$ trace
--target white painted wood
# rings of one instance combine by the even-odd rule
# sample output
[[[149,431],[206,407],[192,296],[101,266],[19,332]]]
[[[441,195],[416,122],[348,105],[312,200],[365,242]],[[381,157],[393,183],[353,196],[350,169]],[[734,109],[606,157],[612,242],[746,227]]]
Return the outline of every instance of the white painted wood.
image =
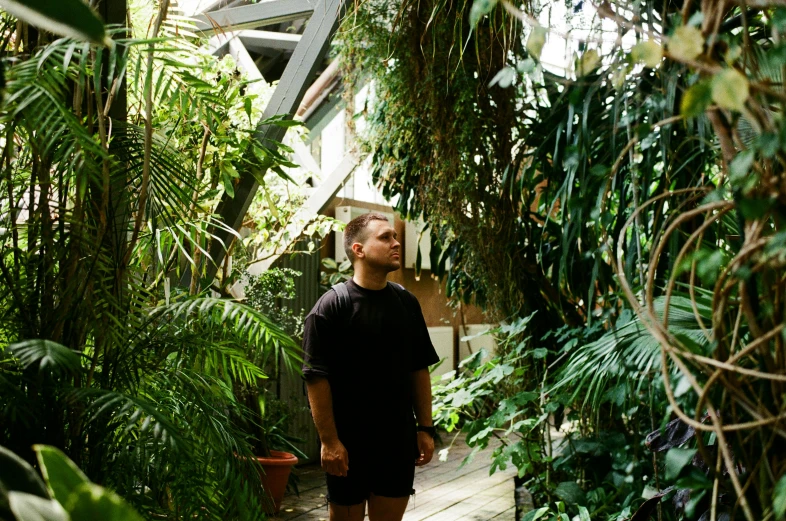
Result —
[[[413,221],[406,221],[405,228],[404,258],[405,258],[404,268],[415,269],[419,243],[421,254],[421,269],[427,270],[431,270],[430,258],[431,244],[430,232],[428,230],[423,233],[418,243],[418,231],[424,228],[424,222],[420,219]]]
[[[239,33],[240,39],[247,48],[253,50],[261,49],[294,50],[301,39],[302,35],[269,31],[255,30],[244,30]]]
[[[291,144],[294,151],[294,162],[298,164],[301,168],[311,173],[316,184],[321,183],[323,175],[322,171],[318,163],[311,153],[307,145],[301,139],[295,138]]]
[[[485,350],[489,356],[496,352],[497,344],[492,335],[481,334],[497,326],[493,324],[467,324],[466,327],[459,325],[459,354],[460,358],[459,362],[467,357],[471,354],[478,352],[481,348]],[[469,338],[463,341],[462,338]]]
[[[453,370],[454,364],[454,332],[453,327],[449,326],[428,327],[429,336],[437,354],[440,360],[445,360],[431,374],[433,379],[438,378],[442,375]]]
[[[254,29],[264,25],[271,25],[307,17],[311,15],[318,3],[325,0],[267,0],[254,4],[222,9],[210,12],[204,12],[194,17],[198,32],[211,32],[220,28],[224,30],[236,31],[244,29]]]
[[[241,39],[236,36],[229,41],[229,52],[234,59],[238,67],[246,73],[248,79],[254,81],[263,80],[263,77],[244,45]]]

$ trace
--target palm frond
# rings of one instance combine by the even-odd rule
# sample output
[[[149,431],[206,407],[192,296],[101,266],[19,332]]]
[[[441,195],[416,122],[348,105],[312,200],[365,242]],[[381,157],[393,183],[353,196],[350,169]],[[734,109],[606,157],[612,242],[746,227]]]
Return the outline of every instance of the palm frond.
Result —
[[[577,348],[571,353],[567,363],[558,376],[552,390],[569,389],[573,400],[584,398],[580,401],[594,410],[608,397],[607,390],[626,380],[634,381],[638,387],[631,390],[638,392],[647,381],[646,376],[660,372],[660,344],[646,329],[637,318],[630,318],[625,324],[620,324],[597,340]],[[710,343],[695,318],[689,296],[673,296],[669,306],[669,329],[675,336],[684,338],[707,349]],[[697,301],[698,308],[703,320],[710,321],[711,309],[709,301],[706,297]],[[665,296],[655,299],[655,310],[661,317],[665,309]]]
[[[23,368],[28,368],[37,365],[40,372],[64,372],[72,374],[77,374],[83,371],[83,354],[51,340],[39,339],[32,339],[15,343],[8,346],[8,352],[18,359]]]
[[[302,361],[298,344],[277,325],[261,313],[241,303],[229,300],[206,297],[199,297],[157,307],[151,313],[155,316],[169,316],[173,320],[208,319],[215,325],[225,328],[225,332],[248,344],[252,358],[255,354],[264,361],[271,355],[281,358],[287,367],[295,368],[295,364]]]

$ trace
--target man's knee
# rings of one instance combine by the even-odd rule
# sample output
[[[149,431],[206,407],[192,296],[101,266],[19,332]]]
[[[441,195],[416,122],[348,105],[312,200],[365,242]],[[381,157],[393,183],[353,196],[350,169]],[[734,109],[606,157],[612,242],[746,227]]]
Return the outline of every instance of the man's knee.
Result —
[[[365,516],[365,502],[354,505],[340,505],[331,502],[329,503],[330,521],[363,521]]]
[[[409,496],[401,497],[387,497],[374,495],[372,494],[368,501],[369,513],[369,521],[401,521],[408,503]]]

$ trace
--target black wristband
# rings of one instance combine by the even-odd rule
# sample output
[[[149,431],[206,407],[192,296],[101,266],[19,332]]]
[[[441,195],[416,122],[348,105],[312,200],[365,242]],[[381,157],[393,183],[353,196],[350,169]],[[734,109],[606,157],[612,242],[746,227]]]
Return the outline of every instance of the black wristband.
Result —
[[[428,434],[434,439],[436,436],[436,431],[435,427],[431,426],[426,426],[418,425],[417,427],[417,431],[420,432],[424,432]]]

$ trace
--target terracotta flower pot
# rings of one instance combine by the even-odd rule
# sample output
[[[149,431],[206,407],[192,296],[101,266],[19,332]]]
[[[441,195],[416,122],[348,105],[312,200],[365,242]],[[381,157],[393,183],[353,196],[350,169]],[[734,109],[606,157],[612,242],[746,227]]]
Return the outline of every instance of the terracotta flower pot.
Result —
[[[292,467],[298,463],[298,458],[292,454],[287,452],[271,450],[271,457],[257,457],[265,473],[261,475],[261,480],[265,491],[272,500],[272,511],[266,512],[269,514],[274,514],[278,513],[285,493],[288,480]]]

